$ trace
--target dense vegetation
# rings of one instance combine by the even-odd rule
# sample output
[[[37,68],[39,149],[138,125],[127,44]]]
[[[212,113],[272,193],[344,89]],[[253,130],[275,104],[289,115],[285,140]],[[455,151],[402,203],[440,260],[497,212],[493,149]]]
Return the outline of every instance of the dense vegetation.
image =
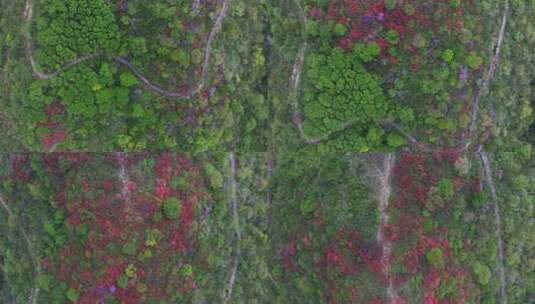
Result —
[[[6,0],[2,12],[2,81],[8,85],[2,85],[1,100],[2,118],[21,145],[17,150],[36,151],[126,151],[178,149],[192,151],[203,151],[221,146],[240,147],[249,151],[266,151],[266,125],[269,114],[264,82],[266,63],[263,47],[264,40],[263,3],[245,6],[239,0],[229,6],[227,1],[204,1],[197,3],[186,1],[119,1],[114,4],[108,1],[29,1],[25,3]]]
[[[343,129],[348,122],[362,127],[372,128],[374,123],[386,117],[388,109],[388,105],[377,76],[369,74],[362,65],[363,53],[368,53],[368,50],[357,51],[351,56],[344,54],[341,49],[335,49],[328,57],[318,54],[309,55],[307,65],[307,77],[312,84],[304,98],[304,112],[306,116],[304,129],[306,134],[313,137],[322,137],[336,131]],[[370,56],[377,56],[379,51],[378,44],[370,44],[366,47],[374,50]]]
[[[363,303],[377,304],[530,303],[534,301],[535,277],[534,205],[535,201],[535,69],[535,0],[472,1],[446,0],[255,0],[120,0],[116,1],[0,0],[0,276],[0,303]]]
[[[58,1],[40,0],[37,12],[39,16],[35,22],[35,27],[37,47],[36,60],[46,69],[56,69],[79,56],[101,52],[112,52],[118,48],[120,43],[120,36],[114,13],[109,2],[103,0],[97,1]]]

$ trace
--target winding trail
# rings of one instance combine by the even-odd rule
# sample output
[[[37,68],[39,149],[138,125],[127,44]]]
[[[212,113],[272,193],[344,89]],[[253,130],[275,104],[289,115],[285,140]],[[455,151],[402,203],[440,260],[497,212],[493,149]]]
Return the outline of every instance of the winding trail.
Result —
[[[493,180],[491,166],[490,161],[486,152],[479,145],[477,153],[480,155],[481,163],[484,169],[486,183],[491,192],[492,206],[494,212],[495,222],[495,233],[498,244],[498,273],[500,281],[500,295],[502,304],[507,304],[506,288],[505,265],[505,261],[504,246],[502,236],[502,230],[501,215],[498,203],[498,199],[496,189]]]
[[[306,18],[304,11],[299,2],[295,0],[296,5],[299,9],[299,13],[302,25],[302,41],[294,63],[290,80],[291,85],[289,95],[289,99],[292,105],[293,111],[292,115],[293,121],[299,130],[300,136],[307,144],[317,144],[328,139],[331,134],[342,131],[353,125],[353,122],[346,122],[340,129],[336,130],[325,136],[312,138],[307,136],[304,131],[303,122],[303,115],[299,110],[299,105],[297,93],[300,81],[301,72],[303,68],[304,57],[306,52],[307,46],[305,29],[306,23]],[[459,145],[456,149],[461,153],[470,147],[476,128],[480,101],[482,97],[488,89],[498,66],[501,49],[503,43],[508,16],[510,8],[509,0],[505,0],[504,9],[500,29],[491,62],[484,78],[483,84],[474,99],[471,114],[471,119],[468,139]],[[421,152],[428,153],[433,152],[437,152],[438,150],[420,142],[410,134],[403,130],[400,126],[393,122],[389,121],[380,122],[391,127],[392,127],[408,140],[411,144]]]
[[[392,189],[391,186],[391,182],[395,160],[395,154],[389,153],[391,154],[385,154],[383,161],[383,168],[381,172],[378,168],[376,174],[379,181],[379,189],[378,193],[379,203],[380,220],[376,237],[377,242],[382,248],[381,262],[383,275],[387,282],[387,291],[388,303],[394,304],[399,297],[393,283],[390,266],[392,258],[391,254],[392,250],[392,245],[385,235],[385,229],[389,222],[390,218],[388,211],[390,198]]]
[[[293,0],[298,9],[301,23],[301,36],[302,42],[298,50],[292,70],[290,81],[290,88],[288,98],[292,106],[292,118],[294,123],[297,127],[301,138],[308,144],[317,144],[325,138],[312,138],[307,136],[304,131],[303,123],[303,114],[299,111],[298,91],[306,52],[308,45],[306,39],[306,16],[303,8],[298,0]]]
[[[32,260],[35,272],[38,276],[42,271],[41,266],[35,253],[34,247],[33,243],[26,232],[21,225],[16,226],[19,228],[27,245],[29,254]],[[36,282],[34,286],[31,291],[28,299],[28,303],[32,304],[36,304],[40,290],[37,286]],[[4,209],[5,209],[9,216],[13,216],[14,214],[4,199],[2,193],[0,193],[0,203]]]
[[[298,8],[300,20],[302,24],[301,29],[302,42],[298,50],[292,70],[290,81],[290,89],[288,94],[288,98],[292,106],[292,119],[298,130],[301,138],[308,144],[319,144],[319,143],[327,140],[331,134],[342,131],[352,126],[355,122],[349,121],[345,123],[338,129],[322,137],[309,137],[305,134],[304,127],[304,115],[299,110],[298,91],[301,79],[301,75],[303,68],[305,55],[308,47],[306,39],[306,16],[303,8],[298,0],[293,1]]]
[[[81,63],[90,60],[100,55],[98,54],[93,54],[80,57],[62,66],[54,72],[50,73],[43,72],[38,69],[33,53],[34,49],[31,40],[31,32],[30,28],[33,16],[33,0],[29,0],[26,2],[25,9],[23,15],[26,21],[25,40],[25,51],[31,66],[33,75],[39,79],[49,79],[57,76],[62,72],[75,66]]]
[[[297,94],[299,86],[301,76],[301,72],[303,67],[305,52],[306,54],[307,44],[305,40],[301,45],[299,49],[292,69],[292,73],[290,79],[291,86],[289,94],[289,98],[293,109],[292,116],[294,123],[297,127],[301,138],[306,141],[307,144],[317,144],[322,140],[319,138],[310,138],[305,134],[303,126],[303,116],[299,109],[298,94]]]
[[[180,98],[184,98],[188,99],[199,93],[205,86],[207,81],[212,47],[212,44],[216,36],[222,28],[222,23],[228,11],[230,0],[224,0],[221,9],[215,22],[209,34],[205,47],[203,64],[201,72],[201,77],[198,83],[191,87],[184,89],[179,89],[175,91],[169,91],[153,83],[147,78],[126,59],[122,57],[115,57],[114,59],[117,63],[121,64],[131,70],[136,76],[145,86],[147,88],[155,93],[167,97]]]
[[[197,84],[185,89],[179,89],[175,91],[169,91],[153,83],[137,69],[125,58],[117,56],[112,58],[114,61],[124,66],[133,72],[136,77],[141,81],[146,88],[157,94],[167,97],[185,98],[188,99],[199,93],[205,87],[209,74],[209,65],[211,54],[213,41],[222,28],[222,24],[228,12],[230,0],[223,0],[222,7],[210,32],[207,39],[203,57],[203,62],[200,79]],[[50,73],[43,72],[38,69],[33,53],[34,48],[31,42],[32,40],[30,27],[32,22],[34,5],[33,0],[27,0],[23,16],[26,21],[25,38],[25,52],[31,66],[33,75],[39,79],[49,79],[57,76],[62,72],[88,60],[93,59],[101,55],[100,53],[91,54],[80,57],[62,66],[54,72]]]
[[[393,122],[389,121],[384,121],[383,124],[391,127],[398,131],[401,134],[416,148],[421,152],[426,153],[435,152],[439,152],[427,145],[420,142],[414,137],[401,128],[399,125]]]
[[[504,37],[507,20],[509,12],[509,0],[505,0],[503,15],[499,33],[495,48],[494,54],[491,61],[487,72],[484,78],[483,84],[474,99],[471,115],[471,121],[469,131],[469,135],[468,140],[463,150],[467,149],[471,144],[473,136],[477,126],[477,119],[479,108],[480,101],[483,95],[487,92],[494,75],[499,63],[500,52]]]
[[[304,131],[304,115],[299,111],[298,91],[304,63],[304,59],[308,45],[306,39],[306,16],[303,8],[298,0],[293,0],[298,9],[301,23],[301,30],[302,42],[297,53],[290,79],[290,88],[288,98],[292,106],[292,119],[298,130],[301,138],[308,144],[317,144],[328,139],[331,134],[339,132],[351,127],[354,123],[353,121],[349,121],[344,124],[338,129],[322,137],[308,137]],[[423,152],[431,152],[434,150],[426,145],[421,143],[412,136],[406,132],[398,125],[393,122],[387,121],[382,123],[394,128],[404,136],[419,150]]]
[[[234,289],[241,251],[240,249],[241,235],[241,231],[239,215],[238,208],[237,189],[236,174],[236,157],[234,152],[229,152],[229,175],[230,197],[230,204],[233,220],[233,225],[235,230],[236,244],[235,252],[232,263],[232,268],[227,285],[227,288],[224,290],[222,303],[226,304],[230,301]]]

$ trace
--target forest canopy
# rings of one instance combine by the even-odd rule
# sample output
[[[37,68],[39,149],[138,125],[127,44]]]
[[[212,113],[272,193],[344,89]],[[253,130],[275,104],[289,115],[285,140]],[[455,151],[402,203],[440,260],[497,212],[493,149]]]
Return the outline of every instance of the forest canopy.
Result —
[[[40,12],[36,20],[37,62],[48,68],[56,68],[81,55],[93,54],[99,52],[110,52],[118,49],[120,41],[120,36],[114,12],[109,2],[105,0],[42,0],[39,4]]]
[[[305,131],[308,136],[317,137],[324,137],[342,129],[349,124],[364,126],[377,121],[386,117],[391,106],[383,91],[379,77],[367,71],[363,64],[379,54],[377,44],[367,44],[355,48],[354,52],[348,54],[339,48],[334,48],[330,54],[326,55],[316,53],[308,55],[306,70],[307,84],[304,94]]]

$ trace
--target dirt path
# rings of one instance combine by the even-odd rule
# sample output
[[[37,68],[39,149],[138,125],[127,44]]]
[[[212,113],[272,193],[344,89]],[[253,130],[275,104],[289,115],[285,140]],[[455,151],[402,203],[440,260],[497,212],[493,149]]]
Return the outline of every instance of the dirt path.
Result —
[[[4,209],[5,209],[9,216],[13,216],[13,213],[9,207],[6,202],[3,198],[3,195],[0,194],[0,202],[2,205]]]
[[[21,225],[17,225],[21,232],[26,243],[30,257],[31,257],[35,272],[37,275],[41,273],[41,266],[35,253],[34,247],[33,243],[26,232]],[[38,296],[40,290],[35,283],[34,287],[31,291],[28,299],[30,304],[36,304]],[[4,209],[5,209],[9,216],[13,216],[14,214],[4,199],[2,194],[0,192],[0,203]]]
[[[306,15],[299,1],[300,0],[294,0],[295,5],[297,6],[301,23],[301,36],[302,42],[298,50],[294,63],[290,79],[290,88],[288,97],[292,106],[292,118],[294,123],[297,127],[301,138],[308,144],[316,144],[323,140],[321,138],[311,138],[305,135],[303,124],[303,115],[299,109],[298,92],[306,51],[308,46],[306,39]]]
[[[380,220],[377,232],[376,239],[382,250],[381,262],[383,274],[387,281],[387,291],[388,303],[395,303],[398,298],[398,295],[393,283],[393,279],[390,273],[391,272],[390,267],[392,247],[391,243],[385,236],[385,229],[389,222],[390,218],[388,212],[389,202],[391,194],[391,182],[395,160],[395,154],[385,154],[383,161],[383,167],[381,172],[378,168],[376,174],[379,181],[379,189],[378,193],[379,203]]]
[[[303,68],[305,53],[306,53],[307,45],[305,40],[301,45],[299,49],[292,69],[292,73],[290,79],[290,83],[291,85],[289,94],[289,98],[292,105],[292,118],[294,123],[297,127],[301,138],[306,141],[307,144],[317,144],[322,140],[319,138],[308,138],[304,132],[303,123],[303,116],[299,109],[298,94],[298,90],[300,82],[302,68]]]
[[[236,169],[236,157],[234,152],[229,153],[229,176],[230,198],[230,204],[235,232],[236,242],[236,247],[235,252],[232,263],[232,268],[227,285],[227,287],[224,291],[223,296],[223,303],[227,303],[231,300],[233,291],[235,285],[237,272],[241,253],[240,249],[241,233],[240,220],[239,218],[237,192]]]
[[[230,0],[223,0],[221,9],[208,36],[204,52],[204,56],[201,77],[197,84],[187,89],[172,91],[167,90],[154,84],[130,63],[127,59],[120,57],[114,57],[115,62],[120,64],[131,70],[134,74],[144,85],[148,89],[157,94],[169,97],[185,98],[188,99],[199,93],[204,87],[207,81],[209,73],[209,65],[211,54],[213,41],[222,28],[223,21],[228,11]],[[57,76],[62,72],[88,60],[93,59],[101,55],[100,53],[93,54],[82,56],[62,66],[52,73],[46,73],[39,70],[34,58],[34,47],[31,42],[32,40],[30,27],[32,22],[34,5],[33,0],[27,0],[23,15],[26,22],[25,39],[25,51],[31,66],[32,72],[37,79],[49,79]]]
[[[463,145],[462,151],[466,150],[471,144],[477,125],[477,119],[479,108],[480,101],[483,95],[488,91],[489,87],[499,63],[499,60],[501,48],[505,34],[505,30],[507,22],[510,7],[509,6],[509,1],[505,0],[504,9],[499,33],[495,48],[494,54],[491,61],[487,72],[484,78],[483,84],[474,99],[472,108],[471,117],[468,140],[464,146]]]
[[[301,44],[294,65],[292,69],[292,73],[290,79],[290,83],[291,85],[289,95],[289,99],[292,105],[292,118],[294,123],[297,127],[299,131],[300,137],[308,144],[317,144],[323,141],[327,140],[330,134],[345,130],[353,125],[353,121],[347,122],[338,129],[333,131],[329,134],[325,136],[321,137],[309,137],[305,134],[303,124],[304,126],[303,115],[299,110],[298,93],[299,85],[304,62],[305,52],[306,54],[307,45],[306,41]]]
[[[21,229],[22,232],[27,244],[30,256],[31,256],[35,271],[37,275],[41,274],[42,270],[41,271],[41,266],[35,253],[35,251],[33,248],[33,243],[25,231]],[[34,304],[36,304],[40,290],[37,286],[36,282],[35,285],[30,294],[29,299],[29,303]]]
[[[130,180],[127,169],[126,168],[126,164],[125,153],[123,152],[118,152],[116,155],[119,166],[119,168],[118,175],[121,182],[122,187],[121,188],[121,197],[125,202],[129,202],[130,200],[130,192],[129,188]]]
[[[505,261],[504,246],[502,236],[502,230],[501,215],[498,203],[498,199],[496,189],[493,180],[491,166],[490,161],[486,152],[482,150],[480,145],[477,152],[479,154],[484,171],[485,179],[487,185],[490,190],[492,202],[492,207],[494,212],[495,222],[495,233],[498,244],[498,272],[500,283],[500,295],[502,304],[507,304],[506,288],[505,267]]]
[[[384,124],[393,128],[399,132],[402,135],[419,151],[424,153],[437,152],[436,150],[427,145],[420,142],[410,134],[405,131],[397,124],[393,122],[387,121],[389,122],[384,122]]]
[[[472,108],[468,140],[459,146],[458,151],[462,152],[469,148],[472,142],[472,138],[474,134],[476,127],[480,101],[483,95],[488,91],[489,87],[499,63],[499,59],[501,48],[505,34],[505,30],[507,22],[507,18],[509,13],[509,1],[505,0],[504,9],[500,29],[497,40],[494,53],[487,72],[484,78],[483,85],[475,96]],[[406,138],[420,151],[425,153],[432,152],[436,152],[436,150],[427,145],[421,143],[408,133],[403,130],[400,126],[393,122],[387,122],[386,124],[390,125]]]
[[[288,98],[292,106],[292,118],[294,123],[298,129],[301,138],[308,144],[317,144],[328,139],[329,135],[321,137],[309,137],[305,134],[303,124],[304,126],[304,117],[299,108],[299,100],[298,91],[300,83],[302,70],[303,70],[304,60],[308,45],[306,39],[306,16],[303,8],[298,0],[294,0],[295,5],[297,6],[302,27],[301,31],[302,41],[296,56],[290,79],[290,88]],[[332,134],[344,130],[353,125],[353,122],[347,122],[340,128],[330,133]]]

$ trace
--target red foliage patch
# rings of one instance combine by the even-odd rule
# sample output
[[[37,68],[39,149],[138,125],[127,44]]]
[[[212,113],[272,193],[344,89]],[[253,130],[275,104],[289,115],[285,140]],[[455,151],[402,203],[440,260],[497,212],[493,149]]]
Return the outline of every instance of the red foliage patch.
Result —
[[[106,158],[111,166],[116,161],[127,168],[122,169],[114,168],[112,173],[120,180],[117,187],[111,179],[101,181],[85,178],[70,178],[68,183],[57,185],[58,206],[66,213],[68,223],[74,227],[84,224],[89,228],[86,239],[81,247],[76,240],[68,239],[66,244],[59,250],[58,259],[53,262],[49,260],[43,269],[55,274],[57,278],[80,291],[79,303],[95,303],[113,296],[121,303],[140,303],[150,299],[169,299],[168,291],[162,289],[163,272],[168,273],[168,261],[176,258],[189,252],[195,251],[195,237],[190,231],[196,219],[195,206],[203,195],[198,189],[202,187],[199,167],[184,155],[163,154],[158,156],[153,172],[156,176],[155,196],[146,192],[143,182],[133,179],[138,176],[134,166],[137,161],[145,159],[146,155],[141,154],[130,157]],[[161,207],[162,199],[176,196],[182,203],[180,218],[176,220],[163,219],[158,222],[153,221],[153,214]],[[87,155],[70,155],[66,153],[67,157],[48,158],[46,163],[56,166],[64,164],[75,170],[80,164],[89,159]],[[173,277],[174,293],[178,290],[185,295],[189,294],[197,287],[194,276],[182,279]],[[188,179],[188,192],[182,192],[169,186],[170,177],[186,172]],[[123,289],[116,286],[118,280],[130,263],[136,267],[134,278],[130,278],[127,287]],[[155,247],[148,248],[146,243],[147,233],[158,229],[159,238]],[[142,261],[138,258],[146,249],[150,249],[156,256]],[[135,254],[125,254],[125,245],[133,244]],[[27,161],[23,158],[16,158],[13,163],[18,168]],[[137,290],[138,282],[146,285],[146,291],[141,293]],[[127,171],[126,176],[120,177],[119,170]],[[128,200],[123,197],[122,192],[128,192]],[[87,270],[87,264],[91,264],[91,271]]]
[[[461,8],[453,9],[447,1],[436,1],[432,3],[410,3],[414,8],[412,13],[405,9],[403,4],[399,4],[391,11],[387,9],[384,0],[374,1],[342,0],[331,0],[325,13],[318,7],[312,7],[308,12],[311,18],[343,24],[348,28],[348,33],[344,36],[337,39],[337,45],[348,51],[352,50],[355,43],[376,41],[381,47],[383,58],[391,60],[393,64],[397,64],[397,58],[390,56],[388,50],[392,45],[386,42],[381,35],[390,30],[397,32],[401,41],[391,42],[397,46],[401,44],[402,48],[409,53],[417,54],[416,50],[412,48],[412,42],[416,34],[429,30],[437,34],[440,29],[439,24],[446,23],[450,30],[463,30],[463,12]],[[440,21],[437,21],[436,17],[440,15]]]
[[[164,200],[170,197],[171,193],[171,190],[166,181],[158,179],[156,182],[155,189],[155,193],[156,197],[162,200]]]
[[[394,227],[390,228],[397,231],[397,242],[402,242],[410,247],[405,255],[397,257],[404,266],[408,275],[405,280],[419,273],[423,275],[422,289],[425,298],[424,303],[459,303],[463,303],[468,296],[466,290],[466,281],[463,276],[464,270],[455,264],[452,255],[452,250],[447,237],[449,231],[445,228],[423,228],[424,219],[421,215],[425,207],[422,203],[427,198],[427,194],[432,186],[436,185],[439,178],[444,171],[443,166],[452,166],[459,155],[450,151],[437,155],[418,155],[406,154],[401,157],[396,168],[396,173],[394,181],[398,190],[398,196],[395,204],[402,209],[393,220]],[[449,282],[454,279],[460,292],[448,299],[438,300],[436,292],[442,283]],[[440,248],[443,253],[444,265],[438,268],[428,264],[426,254],[434,248]],[[453,179],[455,191],[459,191],[467,182],[456,175]]]
[[[29,165],[30,155],[26,153],[16,154],[11,155],[11,161],[12,173],[13,177],[16,181],[25,182],[29,182],[31,175],[31,168]]]
[[[156,176],[158,179],[169,180],[171,177],[173,166],[172,157],[170,153],[164,153],[160,155],[159,155],[156,161],[155,168],[155,172]]]

